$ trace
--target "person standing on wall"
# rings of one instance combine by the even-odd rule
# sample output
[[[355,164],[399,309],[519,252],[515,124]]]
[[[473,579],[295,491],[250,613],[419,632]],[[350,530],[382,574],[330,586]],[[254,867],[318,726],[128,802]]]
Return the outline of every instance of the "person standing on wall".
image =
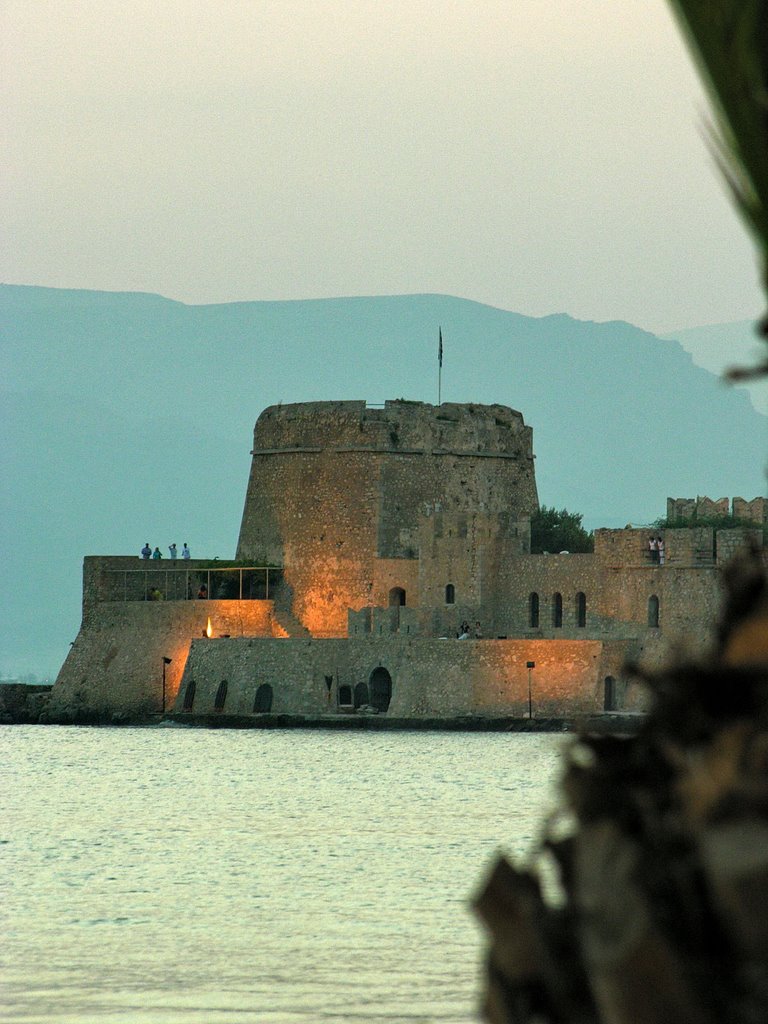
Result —
[[[147,560],[151,558],[152,551],[147,541],[144,546],[141,550],[141,555],[142,559]]]
[[[159,547],[155,547],[155,548],[152,554],[152,559],[156,560],[158,559],[162,559],[162,555],[160,551]]]
[[[175,561],[177,557],[177,547],[174,541],[169,547],[170,558]]]
[[[184,542],[182,552],[182,558],[186,560],[190,559],[191,557],[190,551],[186,542]]]

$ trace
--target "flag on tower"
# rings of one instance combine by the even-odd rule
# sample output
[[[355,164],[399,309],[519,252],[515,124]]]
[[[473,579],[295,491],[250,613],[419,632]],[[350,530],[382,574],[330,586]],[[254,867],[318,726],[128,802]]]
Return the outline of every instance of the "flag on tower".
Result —
[[[439,340],[438,359],[439,367],[442,367],[443,361],[443,343],[442,336],[441,327],[439,327]]]

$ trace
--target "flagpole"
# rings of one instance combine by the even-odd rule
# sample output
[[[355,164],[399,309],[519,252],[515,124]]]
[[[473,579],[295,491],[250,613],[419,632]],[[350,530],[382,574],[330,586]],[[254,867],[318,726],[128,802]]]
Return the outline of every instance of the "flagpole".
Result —
[[[439,336],[438,359],[438,406],[441,406],[441,380],[443,356],[443,344],[441,327],[439,327]]]

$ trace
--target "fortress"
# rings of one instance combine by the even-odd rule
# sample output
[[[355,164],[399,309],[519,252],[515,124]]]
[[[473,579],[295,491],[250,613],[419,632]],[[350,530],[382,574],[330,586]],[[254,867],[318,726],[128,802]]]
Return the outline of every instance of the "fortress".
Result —
[[[235,562],[177,561],[149,562],[130,557],[85,557],[81,630],[55,682],[47,715],[50,720],[137,720],[163,712],[190,721],[258,725],[285,715],[339,722],[342,716],[384,715],[399,722],[568,717],[643,710],[643,693],[625,678],[624,665],[629,655],[655,665],[673,646],[701,650],[718,607],[720,568],[748,539],[762,546],[762,529],[693,526],[664,530],[664,565],[651,561],[647,529],[596,530],[594,554],[531,554],[530,517],[538,508],[531,431],[520,413],[499,405],[428,404],[398,400],[375,409],[360,401],[309,403],[266,408],[256,423],[251,468]],[[728,514],[721,501],[668,499],[668,516],[681,519]],[[765,522],[766,502],[734,499],[733,515],[747,522]],[[461,622],[471,623],[470,639],[456,640]],[[195,598],[204,584],[208,599]]]

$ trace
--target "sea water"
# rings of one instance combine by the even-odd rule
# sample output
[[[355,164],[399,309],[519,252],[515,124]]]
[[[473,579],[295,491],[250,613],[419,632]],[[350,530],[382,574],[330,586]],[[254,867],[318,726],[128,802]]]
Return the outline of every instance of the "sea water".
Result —
[[[499,849],[519,860],[531,849],[555,800],[562,738],[554,735],[422,732],[240,731],[153,727],[112,729],[44,726],[0,726],[0,1021],[30,1024],[304,1024],[308,1022],[467,1022],[477,1019],[484,939],[468,905]]]

